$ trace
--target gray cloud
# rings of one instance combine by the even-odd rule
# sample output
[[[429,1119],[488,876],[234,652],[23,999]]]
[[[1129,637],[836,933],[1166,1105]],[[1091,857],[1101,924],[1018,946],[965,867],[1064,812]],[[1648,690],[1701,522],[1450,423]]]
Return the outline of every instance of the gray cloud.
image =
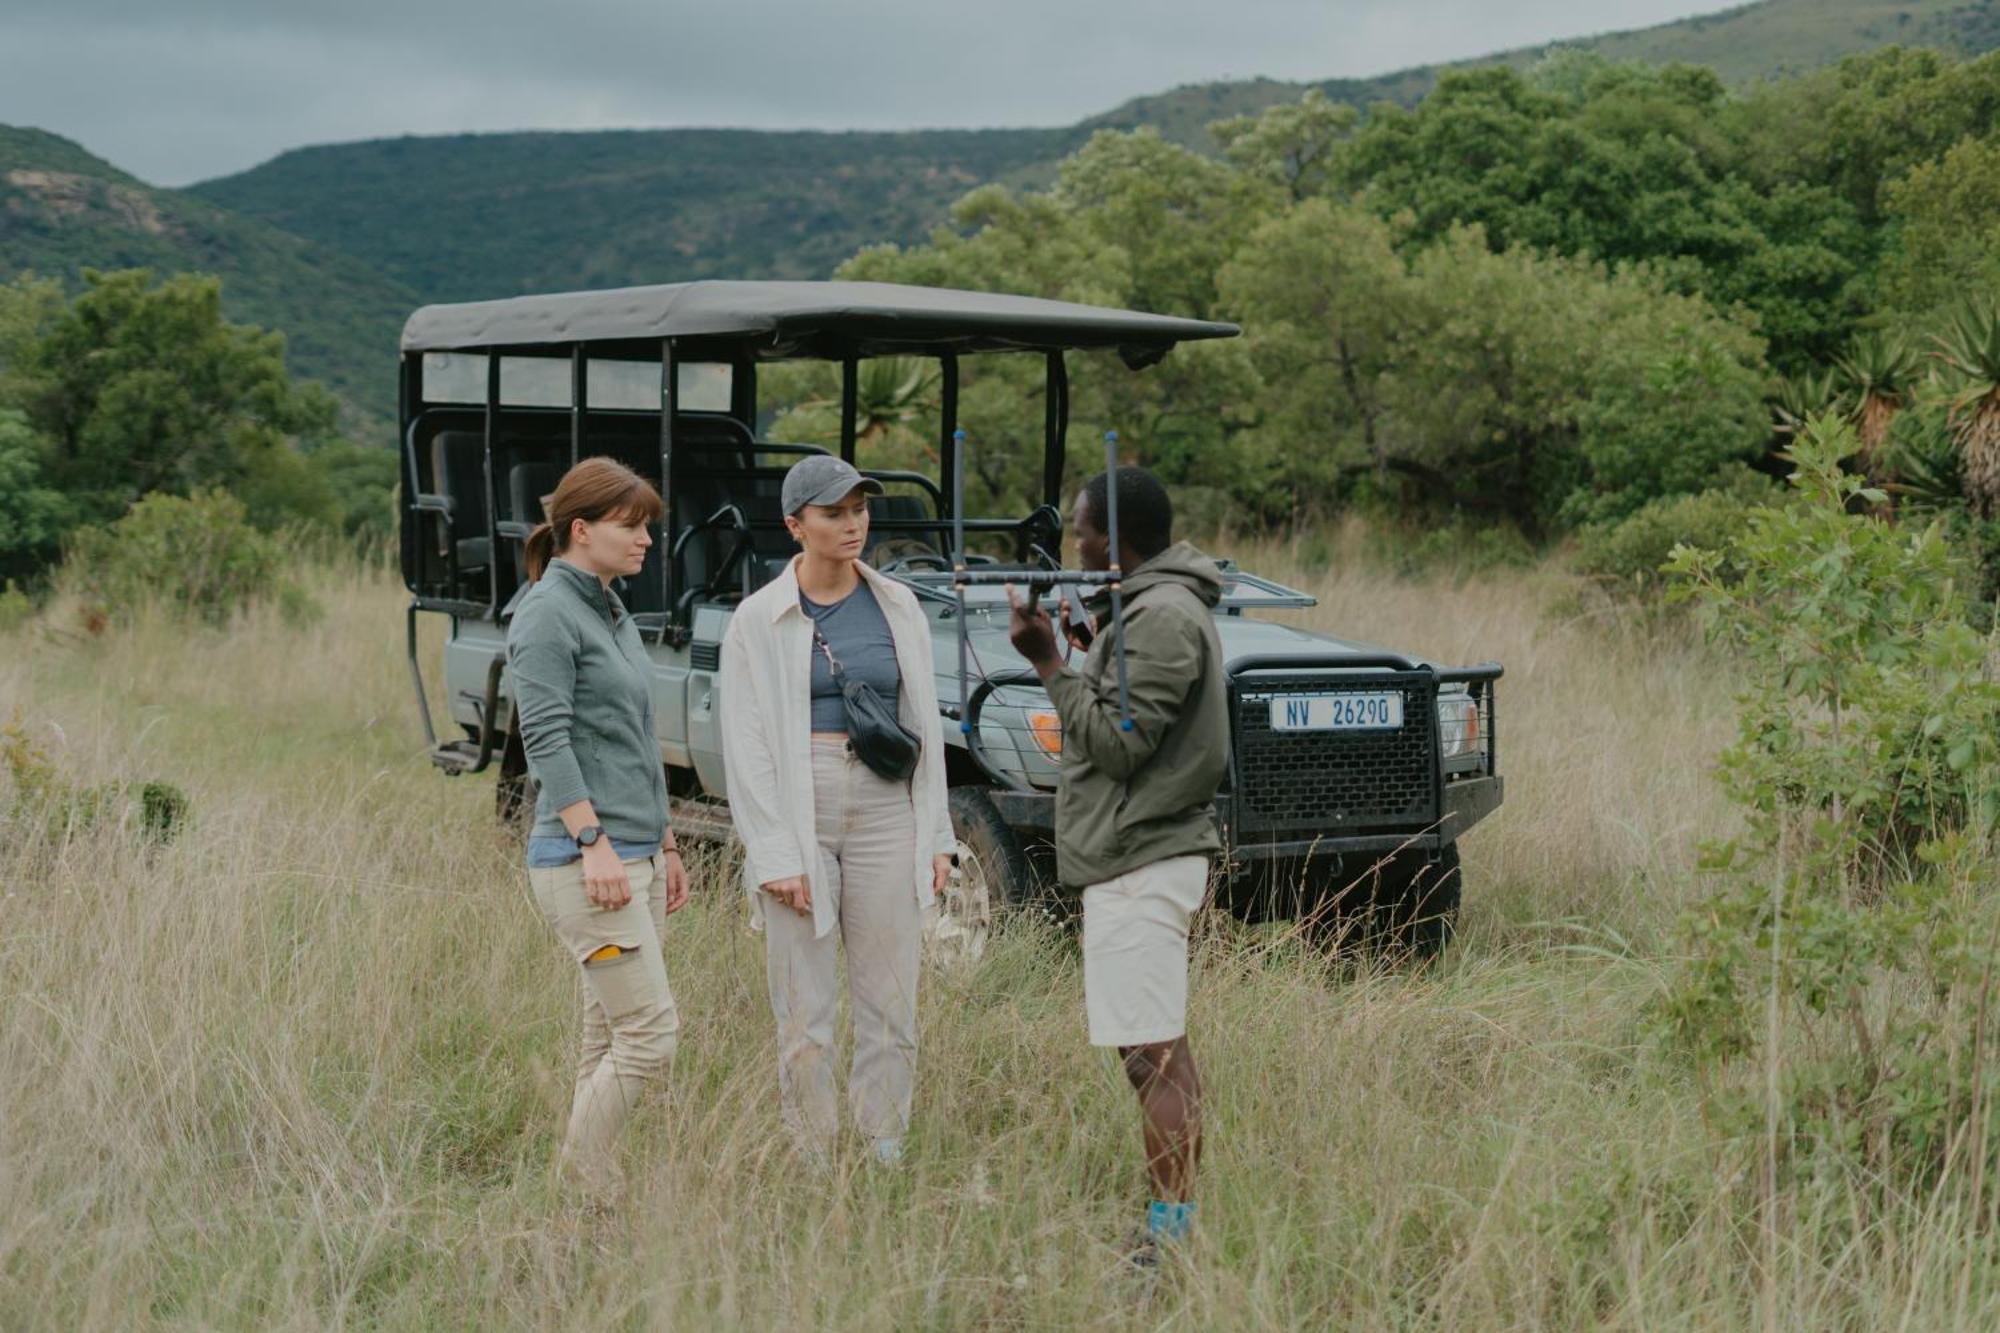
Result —
[[[1063,125],[1177,84],[1259,76],[1298,80],[1374,74],[1532,43],[1651,24],[1728,6],[1700,0],[1611,0],[1586,7],[1554,0],[1105,0],[1013,0],[1004,6],[915,0],[707,0],[574,0],[565,6],[522,0],[348,0],[306,8],[236,0],[67,0],[10,0],[0,24],[0,122],[33,125],[65,135],[147,180],[172,186],[243,169],[292,146],[412,133],[694,125],[821,129]]]

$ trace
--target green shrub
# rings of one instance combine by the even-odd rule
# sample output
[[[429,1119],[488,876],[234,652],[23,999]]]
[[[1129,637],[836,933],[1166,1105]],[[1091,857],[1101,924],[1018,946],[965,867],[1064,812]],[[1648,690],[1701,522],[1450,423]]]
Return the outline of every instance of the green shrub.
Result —
[[[9,633],[26,623],[33,615],[35,607],[31,598],[10,580],[0,592],[0,634]]]
[[[1573,566],[1578,572],[1598,580],[1606,590],[1622,596],[1649,597],[1664,587],[1663,566],[1677,545],[1722,551],[1741,530],[1749,514],[1761,505],[1784,498],[1784,492],[1761,475],[1744,468],[1727,484],[1695,494],[1656,498],[1622,521],[1589,526],[1580,532]]]
[[[395,449],[365,446],[345,441],[332,441],[304,455],[313,468],[324,477],[334,499],[339,530],[362,541],[383,544],[395,535],[397,519],[396,499],[399,480],[399,454]]]
[[[55,844],[94,834],[108,823],[130,822],[148,843],[162,845],[171,842],[187,818],[190,801],[176,785],[156,779],[134,786],[126,782],[79,784],[60,771],[47,752],[33,741],[18,713],[0,729],[0,768],[11,780],[11,791],[0,805],[0,831],[30,832],[37,830]]]
[[[1476,522],[1459,519],[1416,532],[1396,553],[1395,566],[1400,574],[1416,576],[1443,570],[1466,575],[1497,569],[1524,567],[1534,562],[1535,548],[1512,523],[1503,522]]]
[[[1996,606],[2000,604],[2000,518],[1980,519],[1961,506],[1942,514],[1944,531],[1957,558],[1970,603],[1969,614],[1972,623],[1983,632],[1994,627]]]
[[[60,535],[70,520],[71,507],[66,497],[48,485],[41,464],[42,442],[31,431],[23,414],[0,406],[0,581],[37,578],[52,563],[58,552]]]
[[[1971,629],[1940,524],[1892,523],[1874,511],[1886,497],[1840,467],[1856,440],[1847,422],[1824,416],[1808,423],[1795,446],[1797,502],[1753,509],[1725,550],[1676,549],[1669,567],[1716,637],[1743,659],[1737,742],[1721,756],[1722,785],[1748,819],[1745,837],[1707,847],[1703,864],[1720,886],[1687,917],[1688,952],[1660,1007],[1667,1028],[1701,1064],[1713,1122],[1738,1141],[1761,1142],[1768,1205],[1775,1171],[1846,1178],[1863,1202],[1941,1181],[1955,1144],[1991,1155],[2000,1145],[1989,1133],[2000,1085],[1986,994],[1994,971],[1992,905],[1980,891],[1993,877],[1990,843],[2000,791],[2000,692],[1985,666],[1993,645]]]
[[[243,503],[249,523],[262,531],[271,532],[304,524],[337,531],[341,522],[341,506],[330,481],[311,455],[301,453],[282,441],[245,454],[238,471],[227,483],[228,490]]]
[[[185,794],[174,784],[156,780],[144,783],[137,794],[140,826],[147,839],[162,843],[170,841],[187,816],[189,802]]]
[[[222,625],[239,611],[272,597],[289,600],[280,543],[249,525],[243,503],[227,492],[214,490],[187,497],[148,495],[110,527],[84,529],[73,538],[63,564],[64,587],[83,601],[89,615],[124,620],[145,606],[157,605],[211,624]]]

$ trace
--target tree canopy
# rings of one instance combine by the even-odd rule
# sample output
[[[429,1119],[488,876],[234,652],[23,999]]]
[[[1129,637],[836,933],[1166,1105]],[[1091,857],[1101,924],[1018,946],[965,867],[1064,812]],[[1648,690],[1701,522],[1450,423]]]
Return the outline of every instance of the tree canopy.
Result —
[[[71,300],[56,282],[26,277],[0,288],[0,580],[31,575],[48,566],[73,528],[114,522],[148,494],[187,495],[217,487],[230,490],[259,527],[306,521],[341,530],[379,529],[396,470],[391,450],[356,450],[331,438],[337,409],[331,395],[314,383],[293,381],[285,369],[283,336],[225,320],[217,279],[185,274],[157,282],[144,269],[85,273],[85,288]]]
[[[2000,274],[2000,55],[1963,63],[1893,47],[1815,74],[1733,94],[1706,68],[1626,64],[1565,52],[1532,67],[1449,71],[1417,106],[1379,105],[1364,115],[1319,95],[1214,125],[1217,159],[1140,131],[1099,133],[1066,160],[1047,189],[975,189],[925,245],[864,249],[839,275],[1035,294],[1242,322],[1243,340],[1181,348],[1157,368],[1131,376],[1104,357],[1078,358],[1073,442],[1112,426],[1174,484],[1223,496],[1239,518],[1282,523],[1355,501],[1511,520],[1531,537],[1621,518],[1660,497],[1701,491],[1773,447],[1771,399],[1817,375],[1832,388],[1871,330],[1912,326]],[[960,415],[973,434],[972,480],[997,498],[1032,491],[1039,464],[1041,367],[994,360],[968,368]],[[936,447],[914,426],[900,427],[904,462]],[[797,413],[787,425],[808,436],[826,423]]]

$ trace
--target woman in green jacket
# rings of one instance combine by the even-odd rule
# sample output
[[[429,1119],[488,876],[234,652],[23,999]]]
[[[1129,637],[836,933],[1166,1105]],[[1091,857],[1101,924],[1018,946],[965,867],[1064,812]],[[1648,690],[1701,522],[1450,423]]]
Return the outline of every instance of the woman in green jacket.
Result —
[[[546,504],[548,520],[527,539],[527,565],[533,584],[515,611],[506,639],[512,694],[529,772],[538,785],[535,821],[527,848],[532,895],[560,941],[580,968],[583,992],[583,1048],[561,1160],[566,1174],[595,1197],[617,1192],[622,1178],[615,1155],[615,1141],[635,1100],[664,1072],[674,1053],[679,1022],[662,955],[665,917],[686,904],[689,882],[670,828],[663,767],[654,734],[649,659],[634,622],[609,583],[639,571],[653,540],[648,528],[662,513],[661,497],[645,479],[610,458],[590,458],[569,469]]]

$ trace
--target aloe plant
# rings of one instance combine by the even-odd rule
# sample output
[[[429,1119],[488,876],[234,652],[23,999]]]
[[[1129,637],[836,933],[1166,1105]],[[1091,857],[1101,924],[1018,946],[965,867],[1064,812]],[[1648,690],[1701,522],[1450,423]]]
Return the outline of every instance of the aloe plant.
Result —
[[[1958,448],[1962,483],[1968,504],[1983,518],[2000,512],[2000,304],[1986,303],[1962,308],[1945,334],[1934,337],[1938,358],[1960,382],[1951,402],[1951,425]]]
[[[1779,380],[1769,400],[1775,421],[1775,433],[1788,439],[1795,436],[1807,420],[1827,412],[1841,410],[1843,395],[1835,374],[1829,370],[1808,370]]]
[[[1884,480],[1884,448],[1896,415],[1909,403],[1910,393],[1922,369],[1922,358],[1903,338],[1878,331],[1856,335],[1846,354],[1834,360],[1849,399],[1850,413],[1859,445],[1857,453],[1858,469],[1877,482]]]
[[[1941,385],[1931,383],[1915,391],[1909,409],[1899,414],[1882,454],[1887,469],[1896,479],[1885,488],[1894,495],[1899,509],[1935,514],[1961,508],[1966,504],[1958,443],[1950,423],[1950,404]]]

